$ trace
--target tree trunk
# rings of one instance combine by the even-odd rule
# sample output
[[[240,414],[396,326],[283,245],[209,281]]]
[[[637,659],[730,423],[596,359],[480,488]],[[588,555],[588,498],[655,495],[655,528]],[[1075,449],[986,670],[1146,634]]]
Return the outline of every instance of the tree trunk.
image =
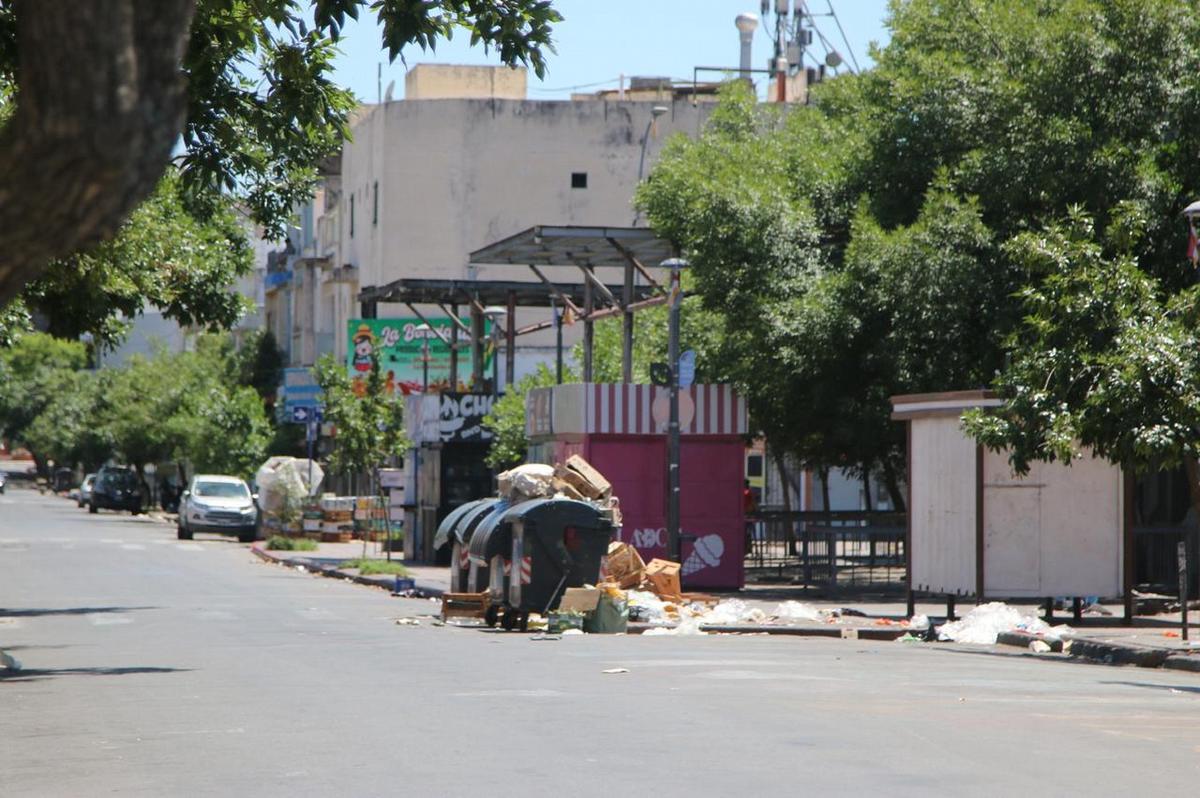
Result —
[[[864,491],[864,497],[865,509],[868,513],[873,511],[873,506],[870,481],[870,467],[864,464],[861,477]]]
[[[152,192],[184,127],[188,88],[180,66],[188,40],[195,0],[80,0],[71,3],[15,0],[16,39],[19,52],[16,111],[0,133],[0,300],[3,307],[55,260],[112,236],[137,205]]]
[[[888,459],[884,457],[881,466],[884,484],[888,492],[894,510],[898,512],[906,512],[906,498],[903,491],[900,488],[898,479],[894,469]]]

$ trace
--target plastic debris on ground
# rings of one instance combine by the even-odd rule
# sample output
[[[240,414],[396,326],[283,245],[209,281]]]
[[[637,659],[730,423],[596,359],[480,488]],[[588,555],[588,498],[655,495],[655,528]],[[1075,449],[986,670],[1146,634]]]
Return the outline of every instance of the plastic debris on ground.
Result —
[[[1051,646],[1043,640],[1034,640],[1028,646],[1029,650],[1034,653],[1046,653],[1051,651]]]
[[[938,639],[942,641],[989,645],[994,645],[1000,632],[1019,631],[1039,636],[1049,640],[1060,640],[1075,630],[1066,625],[1052,626],[1034,615],[1025,615],[1018,609],[1002,602],[992,602],[972,608],[961,620],[946,623],[938,628]]]
[[[907,621],[908,628],[921,631],[928,630],[930,626],[930,621],[927,615],[921,614],[916,614]]]
[[[602,673],[607,674],[614,674],[627,673],[630,671],[626,668],[610,668],[602,671]]]
[[[775,619],[790,621],[804,620],[818,622],[824,621],[825,617],[819,610],[811,605],[793,600],[789,600],[778,605],[771,614]]]

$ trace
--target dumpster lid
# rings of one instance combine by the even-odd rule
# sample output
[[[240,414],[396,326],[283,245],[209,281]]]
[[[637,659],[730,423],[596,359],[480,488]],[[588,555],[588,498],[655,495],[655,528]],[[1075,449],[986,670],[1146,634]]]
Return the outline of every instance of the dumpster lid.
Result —
[[[511,546],[511,526],[505,521],[512,505],[508,500],[499,500],[482,520],[478,521],[469,542],[469,553],[472,558],[484,563],[489,562],[493,556],[506,554]]]
[[[573,499],[559,498],[547,498],[523,502],[515,506],[505,514],[505,520],[511,523],[519,520],[523,522],[532,521],[539,524],[553,522],[558,526],[570,526],[596,528],[611,526],[605,517],[602,510],[590,503]]]
[[[465,514],[461,518],[451,531],[451,537],[463,545],[468,545],[474,533],[481,523],[494,511],[498,509],[502,510],[508,507],[509,501],[498,498],[491,498],[482,501]],[[499,506],[501,502],[505,503],[503,507]]]
[[[470,511],[489,499],[480,499],[460,505],[451,511],[443,520],[438,527],[433,542],[434,549],[440,549],[448,543],[453,529],[460,519]]]

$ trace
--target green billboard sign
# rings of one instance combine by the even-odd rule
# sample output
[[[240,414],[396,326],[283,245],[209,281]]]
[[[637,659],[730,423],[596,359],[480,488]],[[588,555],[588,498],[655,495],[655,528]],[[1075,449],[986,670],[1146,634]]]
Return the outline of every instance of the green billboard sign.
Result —
[[[420,329],[425,322],[416,317],[384,319],[349,319],[348,324],[348,344],[347,365],[351,378],[357,382],[365,379],[370,370],[372,353],[378,357],[382,374],[393,390],[406,394],[422,392],[427,374],[429,389],[443,391],[468,391],[471,374],[470,336],[447,318],[430,319],[433,331]],[[455,334],[458,342],[458,386],[450,386],[450,348],[447,343]],[[491,323],[485,321],[485,376],[489,376],[493,349],[490,333]]]

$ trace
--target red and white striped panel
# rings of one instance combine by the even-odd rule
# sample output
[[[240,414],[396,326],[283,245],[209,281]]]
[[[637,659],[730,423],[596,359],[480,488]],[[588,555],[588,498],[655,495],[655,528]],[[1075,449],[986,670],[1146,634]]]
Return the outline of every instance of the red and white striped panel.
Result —
[[[665,387],[636,384],[593,384],[585,386],[585,432],[595,434],[662,434],[666,432],[666,424],[659,424],[654,419],[653,409],[656,399],[666,403],[670,390]],[[744,435],[747,431],[746,403],[744,399],[736,394],[731,385],[693,385],[679,392],[690,399],[694,409],[692,419],[680,429],[682,435]]]
[[[532,573],[531,560],[531,556],[526,556],[521,558],[520,575],[520,582],[523,586],[531,583],[531,577]]]
[[[507,559],[503,559],[503,574],[506,578],[511,576],[511,561]]]
[[[469,550],[468,546],[460,546],[459,553],[459,568],[463,570],[468,570],[470,565]]]

